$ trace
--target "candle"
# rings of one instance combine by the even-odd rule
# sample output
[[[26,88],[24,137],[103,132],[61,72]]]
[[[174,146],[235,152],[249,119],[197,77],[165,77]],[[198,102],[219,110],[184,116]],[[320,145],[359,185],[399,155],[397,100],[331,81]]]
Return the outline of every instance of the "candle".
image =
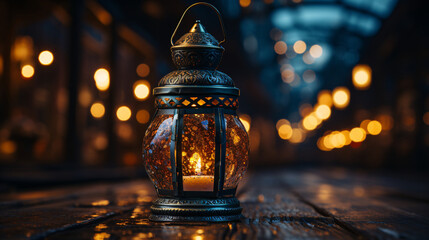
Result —
[[[194,153],[190,159],[190,163],[195,169],[195,175],[187,176],[183,176],[183,190],[186,191],[213,191],[214,181],[214,176],[202,175],[201,174],[201,167],[202,169],[201,159],[200,155],[198,153]]]
[[[183,176],[183,190],[186,191],[213,191],[214,181],[214,176],[210,176],[202,175],[203,176],[196,175],[192,175],[190,176]]]

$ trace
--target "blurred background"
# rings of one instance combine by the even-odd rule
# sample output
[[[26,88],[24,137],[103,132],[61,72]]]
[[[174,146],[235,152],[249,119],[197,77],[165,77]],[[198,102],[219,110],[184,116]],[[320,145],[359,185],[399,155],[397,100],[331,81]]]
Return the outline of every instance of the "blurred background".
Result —
[[[353,169],[384,171],[429,171],[429,24],[428,9],[423,1],[384,0],[210,0],[221,11],[226,27],[227,42],[223,45],[226,50],[219,70],[228,74],[241,90],[239,114],[250,135],[250,169],[265,167],[345,167]],[[32,1],[0,1],[0,187],[15,185],[25,187],[47,184],[93,180],[126,179],[145,175],[141,157],[142,138],[155,110],[152,91],[162,76],[175,69],[170,57],[170,37],[183,11],[195,1],[139,0],[122,1],[114,0]],[[206,7],[192,8],[179,31],[179,36],[187,32],[198,18],[209,32],[220,40],[221,32],[216,16]]]

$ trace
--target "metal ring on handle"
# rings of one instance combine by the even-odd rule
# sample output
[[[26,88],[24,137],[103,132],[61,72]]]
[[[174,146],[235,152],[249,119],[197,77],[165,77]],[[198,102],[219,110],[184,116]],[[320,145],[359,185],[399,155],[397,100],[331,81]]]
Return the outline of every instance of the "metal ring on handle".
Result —
[[[193,7],[197,5],[204,5],[209,7],[216,12],[217,15],[220,23],[224,39],[223,40],[219,42],[219,46],[226,41],[225,31],[224,30],[224,26],[220,13],[217,8],[210,4],[205,2],[197,2],[188,7],[184,12],[182,16],[179,21],[179,22],[174,31],[171,37],[170,42],[171,40],[171,45],[174,46],[173,39],[184,17],[188,10]]]

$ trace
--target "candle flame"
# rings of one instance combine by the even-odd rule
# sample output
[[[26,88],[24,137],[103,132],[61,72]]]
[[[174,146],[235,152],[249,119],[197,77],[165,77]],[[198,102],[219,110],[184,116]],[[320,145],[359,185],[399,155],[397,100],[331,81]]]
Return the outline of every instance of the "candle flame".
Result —
[[[191,158],[189,162],[195,166],[195,171],[196,175],[200,175],[201,173],[201,158],[199,154],[198,153],[194,153]]]

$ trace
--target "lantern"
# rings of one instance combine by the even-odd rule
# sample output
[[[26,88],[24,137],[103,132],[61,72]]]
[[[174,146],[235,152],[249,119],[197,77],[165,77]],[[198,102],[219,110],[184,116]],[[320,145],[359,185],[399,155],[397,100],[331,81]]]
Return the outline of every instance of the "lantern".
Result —
[[[169,73],[160,80],[158,87],[154,89],[156,113],[145,135],[143,142],[143,156],[146,170],[157,191],[159,198],[155,200],[151,208],[150,220],[157,221],[230,221],[239,219],[241,215],[241,209],[239,201],[234,197],[238,183],[247,169],[248,161],[249,142],[247,133],[237,114],[239,90],[228,75],[216,70],[220,62],[224,49],[219,45],[225,41],[224,27],[218,10],[213,6],[207,3],[196,3],[186,9],[171,38],[171,46],[172,59],[178,70]],[[224,37],[220,43],[208,33],[198,19],[189,32],[184,35],[173,44],[173,38],[187,11],[192,7],[198,5],[204,5],[209,7],[217,13]]]

